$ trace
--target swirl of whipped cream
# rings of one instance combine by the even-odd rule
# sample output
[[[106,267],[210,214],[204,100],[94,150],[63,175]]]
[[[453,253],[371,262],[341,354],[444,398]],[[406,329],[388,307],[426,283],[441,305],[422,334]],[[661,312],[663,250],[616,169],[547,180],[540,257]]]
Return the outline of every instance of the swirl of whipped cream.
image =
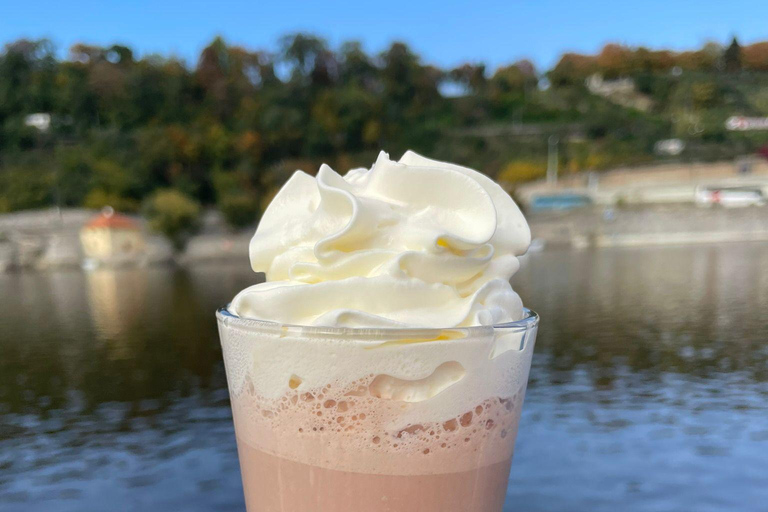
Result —
[[[522,303],[508,281],[519,266],[517,256],[525,252],[530,242],[530,230],[519,208],[501,187],[486,176],[474,170],[428,159],[408,150],[398,163],[393,161],[382,151],[372,169],[352,169],[343,177],[324,164],[315,177],[297,170],[268,206],[250,243],[250,259],[253,270],[266,272],[266,282],[249,287],[235,297],[229,309],[238,316],[290,324],[347,327],[422,327],[439,328],[497,324],[522,318]]]

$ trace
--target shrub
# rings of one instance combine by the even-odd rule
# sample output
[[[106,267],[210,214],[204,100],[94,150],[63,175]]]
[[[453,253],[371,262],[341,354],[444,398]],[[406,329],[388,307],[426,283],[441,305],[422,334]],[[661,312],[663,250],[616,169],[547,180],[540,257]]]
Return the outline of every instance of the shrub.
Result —
[[[42,167],[35,166],[14,166],[0,169],[0,211],[5,212],[44,207],[53,204],[55,199],[54,188],[55,179],[53,173]]]
[[[497,177],[498,181],[510,183],[515,183],[534,180],[545,176],[546,172],[546,165],[543,163],[532,161],[519,160],[510,162],[502,168]]]
[[[165,235],[173,244],[177,250],[182,250],[188,239],[198,228],[201,209],[199,203],[181,192],[171,189],[164,189],[153,194],[146,203],[145,214],[152,229]]]
[[[235,228],[241,228],[252,224],[259,218],[260,206],[258,195],[251,185],[247,172],[228,172],[218,171],[213,174],[213,183],[216,194],[217,206],[228,224]]]
[[[136,212],[139,206],[138,202],[134,199],[122,197],[117,194],[107,192],[102,189],[92,189],[86,196],[83,202],[83,206],[90,209],[101,209],[108,206],[112,207],[114,210],[124,212]]]
[[[233,227],[238,228],[246,227],[255,223],[258,218],[260,209],[258,198],[245,191],[234,191],[226,193],[220,194],[217,204],[227,223]]]

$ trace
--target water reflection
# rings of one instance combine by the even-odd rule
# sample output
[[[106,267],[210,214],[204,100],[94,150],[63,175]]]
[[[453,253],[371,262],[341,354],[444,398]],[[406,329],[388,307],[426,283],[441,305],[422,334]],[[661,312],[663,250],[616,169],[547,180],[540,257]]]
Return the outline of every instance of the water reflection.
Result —
[[[509,492],[513,510],[757,510],[768,501],[768,414],[768,247],[757,245],[537,253],[526,260],[514,283],[524,298],[543,317]],[[0,511],[104,510],[104,503],[115,503],[115,510],[243,510],[224,376],[213,311],[257,278],[246,265],[202,266],[187,270],[162,267],[108,271],[0,275]]]
[[[533,297],[539,309],[553,312],[540,335],[539,347],[544,346],[554,370],[571,371],[585,363],[594,374],[602,374],[621,363],[636,372],[643,371],[645,377],[666,372],[681,372],[704,377],[718,371],[745,372],[750,379],[766,381],[766,345],[768,318],[768,250],[760,246],[675,248],[563,253],[543,253],[528,261],[517,282],[524,297]]]
[[[768,390],[768,247],[744,246],[639,249],[590,252],[542,253],[528,260],[516,283],[522,295],[541,310],[543,318],[509,491],[520,510],[732,510],[763,511],[768,495],[763,483],[768,479]]]
[[[112,342],[113,357],[131,358],[130,346],[122,335],[133,331],[141,321],[143,314],[143,305],[148,295],[147,271],[140,270],[117,271],[106,269],[98,269],[86,274],[90,317],[100,341],[108,343]]]

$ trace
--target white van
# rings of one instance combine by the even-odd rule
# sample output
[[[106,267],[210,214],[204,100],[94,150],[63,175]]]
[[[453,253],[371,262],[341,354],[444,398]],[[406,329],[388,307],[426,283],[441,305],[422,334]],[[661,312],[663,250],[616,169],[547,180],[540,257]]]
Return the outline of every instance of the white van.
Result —
[[[697,187],[695,197],[696,204],[703,206],[719,205],[725,207],[733,207],[762,206],[766,204],[766,198],[763,192],[760,188],[752,187]]]

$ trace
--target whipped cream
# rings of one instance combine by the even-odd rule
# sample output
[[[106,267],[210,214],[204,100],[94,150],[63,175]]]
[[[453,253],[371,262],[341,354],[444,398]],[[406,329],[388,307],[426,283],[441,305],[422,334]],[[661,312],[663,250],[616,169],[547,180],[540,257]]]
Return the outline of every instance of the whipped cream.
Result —
[[[239,316],[288,324],[345,327],[458,327],[499,324],[522,318],[522,303],[508,281],[520,266],[517,257],[525,252],[530,242],[530,230],[519,208],[500,186],[481,173],[457,165],[431,160],[409,151],[396,163],[383,151],[371,169],[353,169],[343,177],[324,164],[315,177],[297,170],[266,209],[249,247],[252,269],[266,273],[266,281],[243,290],[233,299],[229,311]]]

